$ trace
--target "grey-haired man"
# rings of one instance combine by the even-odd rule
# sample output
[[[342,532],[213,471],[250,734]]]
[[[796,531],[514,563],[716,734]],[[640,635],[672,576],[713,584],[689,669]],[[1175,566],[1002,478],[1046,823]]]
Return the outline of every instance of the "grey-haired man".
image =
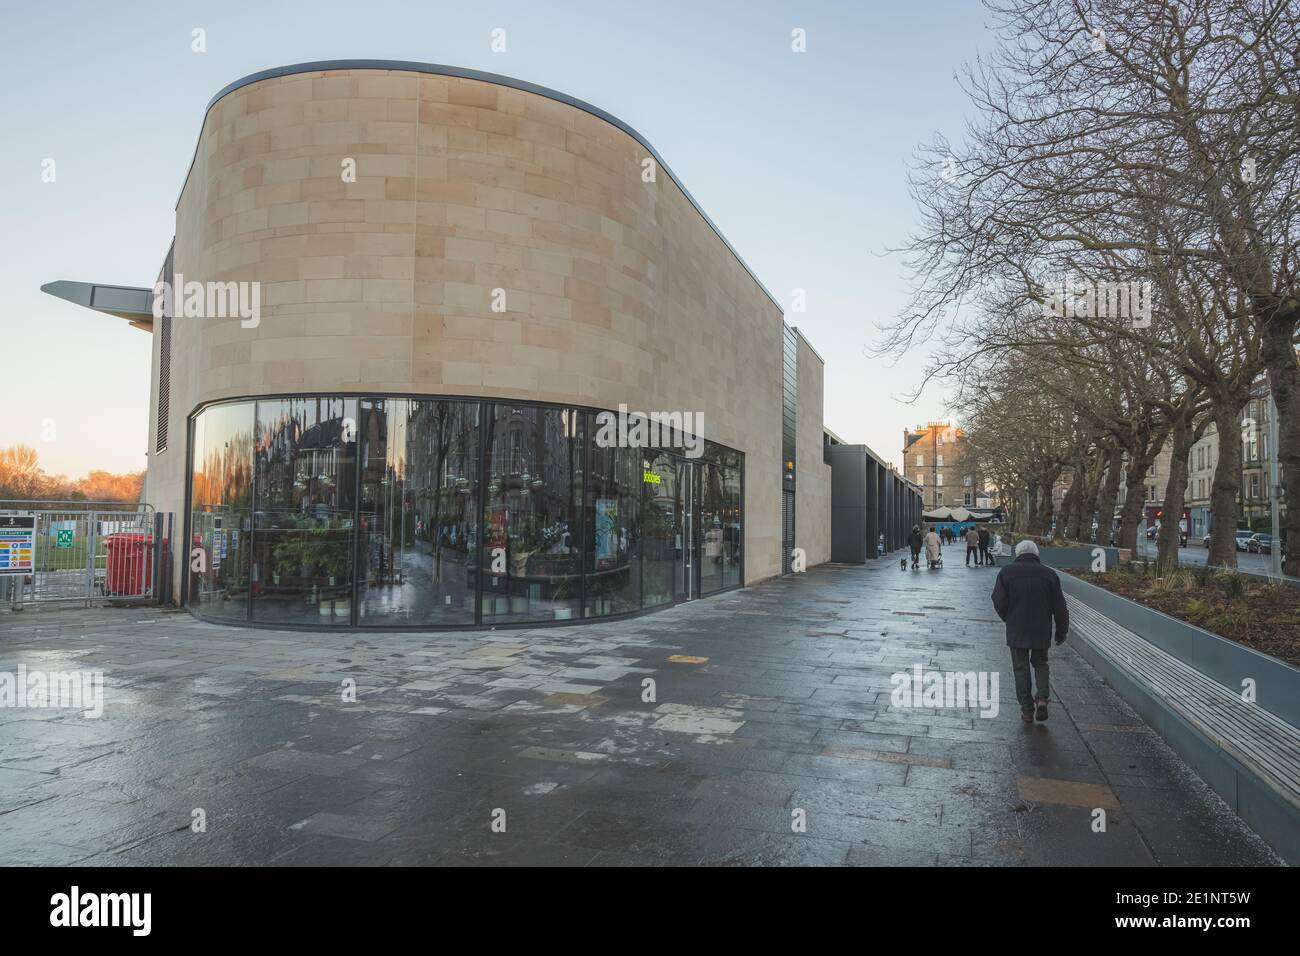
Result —
[[[1059,578],[1055,571],[1041,564],[1037,545],[1029,539],[1016,544],[1014,561],[1000,569],[992,593],[992,601],[996,611],[1006,625],[1007,644],[1010,648],[1017,695],[1024,723],[1047,720],[1050,691],[1048,654],[1053,638],[1058,645],[1066,641],[1069,625],[1068,611]],[[1031,664],[1033,672],[1033,683],[1031,688]]]

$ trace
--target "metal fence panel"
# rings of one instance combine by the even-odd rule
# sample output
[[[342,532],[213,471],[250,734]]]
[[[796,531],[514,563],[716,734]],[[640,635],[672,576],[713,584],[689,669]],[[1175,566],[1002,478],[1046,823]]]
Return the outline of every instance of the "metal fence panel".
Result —
[[[18,514],[35,516],[34,568],[31,574],[6,575],[0,579],[0,597],[16,608],[29,603],[77,603],[87,607],[108,603],[153,603],[157,598],[158,583],[162,570],[162,527],[151,505],[131,507],[116,503],[72,502],[26,502],[0,500],[0,515]]]

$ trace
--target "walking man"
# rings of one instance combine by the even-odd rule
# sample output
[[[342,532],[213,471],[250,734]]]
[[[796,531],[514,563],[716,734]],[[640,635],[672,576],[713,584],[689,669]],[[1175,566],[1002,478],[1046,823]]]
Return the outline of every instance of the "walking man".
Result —
[[[919,525],[914,525],[909,535],[908,542],[911,553],[911,566],[914,571],[919,568],[919,557],[923,544],[923,536]]]
[[[1010,649],[1017,696],[1024,723],[1047,720],[1050,693],[1048,651],[1054,636],[1057,646],[1066,641],[1069,624],[1068,611],[1059,578],[1055,571],[1041,564],[1036,544],[1029,539],[1016,544],[1014,561],[1000,569],[992,594],[993,607],[1006,625],[1007,643]],[[1030,665],[1033,669],[1033,683],[1031,688]]]
[[[975,559],[976,566],[981,566],[982,562],[979,549],[980,542],[978,533],[973,525],[968,527],[964,535],[966,544],[966,567],[970,566],[972,555]]]
[[[983,564],[992,564],[992,558],[990,554],[990,535],[987,526],[980,525],[978,529],[978,536],[980,557]]]

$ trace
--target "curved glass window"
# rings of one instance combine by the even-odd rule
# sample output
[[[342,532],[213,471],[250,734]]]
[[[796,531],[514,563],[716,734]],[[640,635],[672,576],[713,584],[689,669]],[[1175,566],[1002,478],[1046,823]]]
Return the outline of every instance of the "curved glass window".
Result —
[[[586,617],[596,617],[636,610],[641,607],[641,490],[643,479],[640,449],[596,446],[593,442],[590,452],[584,515],[585,565],[587,578]]]
[[[350,624],[356,493],[356,399],[315,398],[258,401],[255,453],[256,491],[253,531],[253,619],[263,622],[335,626]]]
[[[484,405],[485,476],[481,570],[483,578],[482,623],[489,624],[516,621],[567,620],[578,616],[582,572],[579,530],[581,428],[579,413],[574,409],[502,404]]]
[[[357,567],[359,623],[430,625],[474,624],[474,535],[478,490],[478,403],[398,399],[362,399],[360,403],[361,474],[358,563]]]
[[[205,618],[222,621],[246,619],[248,614],[251,540],[254,404],[248,403],[214,406],[195,420],[191,443],[193,460],[190,484],[192,516],[188,605]]]
[[[672,604],[741,584],[743,455],[708,441],[696,460],[676,448],[609,447],[592,438],[595,412],[556,405],[384,396],[305,396],[210,404],[191,419],[191,570],[186,583],[188,607],[205,619],[303,627],[470,627],[601,618]]]

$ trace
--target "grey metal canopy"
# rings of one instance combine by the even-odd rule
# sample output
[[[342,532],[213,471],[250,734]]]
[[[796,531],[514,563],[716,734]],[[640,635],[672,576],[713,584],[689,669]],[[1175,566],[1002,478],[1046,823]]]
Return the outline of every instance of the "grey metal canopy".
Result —
[[[148,288],[130,287],[59,280],[40,286],[43,292],[80,306],[127,320],[134,327],[151,332],[153,327],[153,290]]]

